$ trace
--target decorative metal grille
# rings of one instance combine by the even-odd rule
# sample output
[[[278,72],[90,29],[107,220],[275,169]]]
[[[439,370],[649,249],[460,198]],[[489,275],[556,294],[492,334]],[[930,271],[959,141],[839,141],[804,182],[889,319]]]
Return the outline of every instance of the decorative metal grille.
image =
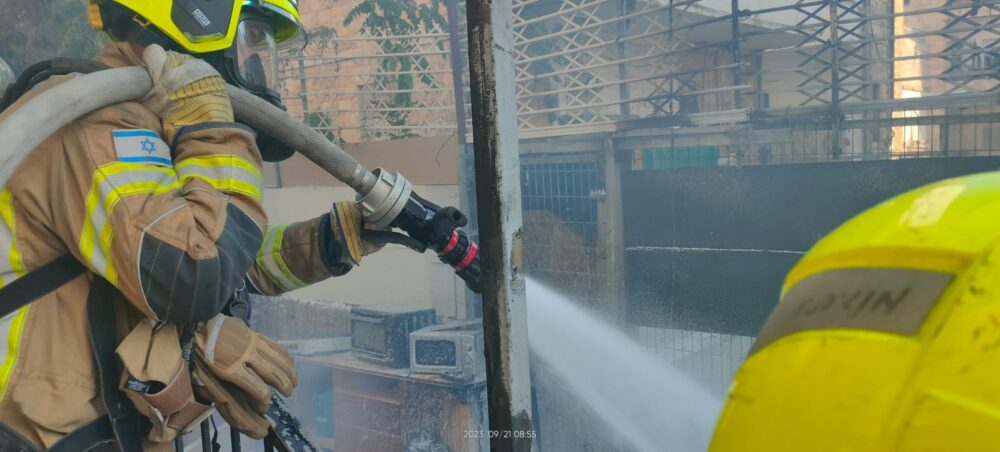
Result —
[[[284,61],[282,72],[284,83],[284,101],[292,112],[302,115],[306,121],[332,139],[353,142],[444,135],[454,132],[454,103],[448,57],[448,34],[437,29],[418,34],[403,36],[371,36],[313,39],[303,56]],[[409,86],[399,86],[402,80]]]

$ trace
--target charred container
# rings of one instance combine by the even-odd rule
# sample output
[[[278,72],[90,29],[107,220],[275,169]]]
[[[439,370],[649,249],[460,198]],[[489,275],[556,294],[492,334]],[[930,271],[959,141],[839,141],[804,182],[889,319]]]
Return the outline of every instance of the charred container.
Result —
[[[427,326],[436,324],[435,312],[432,308],[415,310],[411,307],[396,305],[379,305],[377,306],[353,307],[351,311],[352,351],[358,358],[391,367],[402,368],[408,367],[410,362],[409,337],[411,333]]]

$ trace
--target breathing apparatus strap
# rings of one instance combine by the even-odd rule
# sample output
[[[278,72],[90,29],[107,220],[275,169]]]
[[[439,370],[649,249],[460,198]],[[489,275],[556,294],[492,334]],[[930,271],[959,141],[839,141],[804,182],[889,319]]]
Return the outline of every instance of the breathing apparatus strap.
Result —
[[[55,443],[48,450],[48,452],[76,452],[82,450],[88,452],[110,452],[119,450],[115,443],[115,436],[108,416],[103,416],[71,432]]]
[[[37,448],[21,434],[4,424],[0,423],[0,451],[23,452],[37,452]]]
[[[15,280],[8,285],[0,288],[0,317],[6,316],[66,284],[86,272],[87,268],[70,254],[66,254],[34,270]]]
[[[95,277],[87,302],[87,311],[91,343],[98,373],[101,394],[113,432],[112,438],[117,439],[121,452],[142,452],[142,440],[143,424],[141,415],[132,403],[118,387],[119,377],[122,373],[122,365],[115,353],[117,342],[114,327],[115,312],[111,299],[116,289],[106,280],[100,277]]]
[[[117,388],[117,376],[121,374],[120,364],[115,356],[116,338],[114,328],[114,310],[110,299],[115,288],[103,278],[95,277],[87,302],[91,341],[99,376],[101,393],[108,415],[94,421],[69,434],[53,445],[51,451],[90,451],[97,447],[117,442],[120,450],[126,452],[141,452],[142,421],[138,412]],[[87,272],[87,268],[69,253],[64,255],[28,273],[0,289],[0,318],[7,315],[59,288]],[[12,444],[22,444],[14,442],[13,436],[1,434],[11,429],[0,423],[0,450]]]
[[[0,112],[4,111],[35,86],[45,80],[53,76],[75,73],[90,73],[109,68],[109,66],[94,60],[70,58],[57,58],[39,62],[27,68],[5,92],[3,98],[0,102]]]

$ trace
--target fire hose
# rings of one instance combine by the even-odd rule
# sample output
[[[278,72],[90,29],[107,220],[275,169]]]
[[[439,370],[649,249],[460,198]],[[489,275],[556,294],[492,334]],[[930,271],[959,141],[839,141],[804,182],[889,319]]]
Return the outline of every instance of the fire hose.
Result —
[[[301,121],[297,120],[279,108],[248,92],[230,85],[228,91],[237,120],[280,141],[301,154],[356,191],[360,196],[358,203],[366,223],[373,226],[374,230],[365,232],[363,236],[374,241],[402,244],[421,252],[428,248],[436,251],[441,261],[451,266],[473,291],[480,292],[480,270],[478,246],[461,228],[468,220],[460,211],[452,207],[442,208],[422,198],[413,192],[411,183],[400,174],[379,168],[369,171],[349,154]],[[27,156],[50,135],[79,117],[106,106],[141,98],[152,88],[152,81],[144,68],[128,67],[102,70],[78,76],[44,91],[11,113],[0,125],[0,186],[4,185]],[[381,230],[387,228],[402,229],[407,235]]]

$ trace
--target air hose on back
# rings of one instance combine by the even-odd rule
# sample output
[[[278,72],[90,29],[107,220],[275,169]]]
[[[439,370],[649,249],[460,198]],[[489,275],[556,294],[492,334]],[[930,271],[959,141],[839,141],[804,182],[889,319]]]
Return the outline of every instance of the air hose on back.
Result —
[[[237,87],[229,86],[228,90],[237,120],[271,136],[298,152],[359,193],[361,197],[359,204],[366,222],[378,228],[395,227],[402,229],[414,240],[438,252],[440,260],[452,266],[473,291],[480,291],[478,246],[459,228],[465,225],[465,216],[453,208],[440,208],[413,193],[411,184],[399,174],[379,169],[369,171],[343,150],[307,125],[266,101]],[[78,76],[45,90],[13,111],[0,124],[0,187],[4,186],[13,173],[34,149],[55,132],[80,117],[103,107],[143,97],[151,89],[152,83],[146,70],[137,66],[102,70]]]

